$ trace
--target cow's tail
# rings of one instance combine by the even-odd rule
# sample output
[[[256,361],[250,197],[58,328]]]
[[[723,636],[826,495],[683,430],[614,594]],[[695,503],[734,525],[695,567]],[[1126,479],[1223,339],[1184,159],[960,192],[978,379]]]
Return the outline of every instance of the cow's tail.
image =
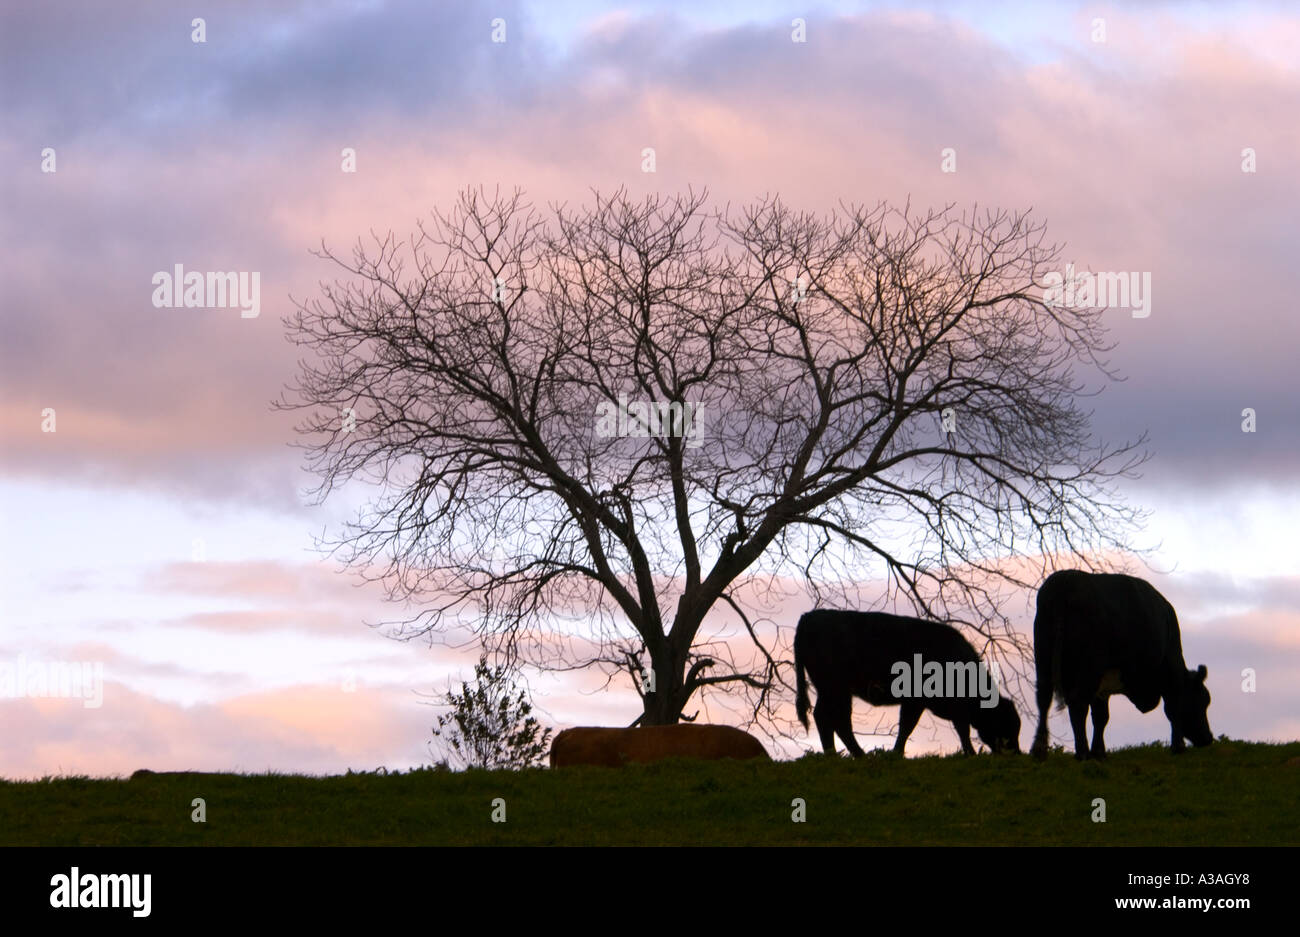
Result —
[[[1059,602],[1055,600],[1049,583],[1039,593],[1034,628],[1036,678],[1036,696],[1039,714],[1039,720],[1031,753],[1037,759],[1042,760],[1046,758],[1049,741],[1048,718],[1053,697],[1061,693],[1062,613]]]
[[[796,633],[794,643],[794,663],[796,674],[796,711],[799,720],[806,730],[809,725],[808,720],[809,700],[807,682],[801,650],[805,638],[805,634],[802,629],[805,618],[801,617]]]

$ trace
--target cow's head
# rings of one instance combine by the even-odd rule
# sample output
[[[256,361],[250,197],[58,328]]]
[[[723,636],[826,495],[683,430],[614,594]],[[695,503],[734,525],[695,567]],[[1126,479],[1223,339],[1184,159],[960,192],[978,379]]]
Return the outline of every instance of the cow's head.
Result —
[[[1021,721],[1015,706],[1007,696],[1001,696],[998,703],[975,727],[982,742],[994,753],[1006,751],[1019,752],[1019,737]]]
[[[1205,665],[1200,665],[1196,671],[1188,670],[1180,676],[1178,691],[1175,698],[1166,700],[1166,714],[1170,720],[1175,738],[1180,742],[1184,737],[1197,746],[1209,746],[1214,739],[1208,723],[1208,709],[1211,700],[1209,692],[1205,684],[1208,672]]]

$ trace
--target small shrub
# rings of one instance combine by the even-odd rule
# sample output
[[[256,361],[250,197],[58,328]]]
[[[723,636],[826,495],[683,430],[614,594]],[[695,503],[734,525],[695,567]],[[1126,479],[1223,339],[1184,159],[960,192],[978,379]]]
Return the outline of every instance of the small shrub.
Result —
[[[446,758],[469,768],[525,768],[541,764],[548,750],[552,728],[543,728],[531,714],[532,707],[525,690],[516,686],[507,667],[490,668],[485,655],[476,663],[474,684],[463,683],[460,692],[450,691],[443,698],[452,711],[439,716],[432,735],[445,741]],[[438,763],[446,768],[445,760]]]

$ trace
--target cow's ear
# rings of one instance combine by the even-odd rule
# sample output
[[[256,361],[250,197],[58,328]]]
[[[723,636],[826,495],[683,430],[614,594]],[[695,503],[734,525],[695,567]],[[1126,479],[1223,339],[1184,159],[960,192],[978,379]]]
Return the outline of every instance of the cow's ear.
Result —
[[[1197,673],[1201,681],[1201,682],[1205,682],[1208,672],[1206,665],[1203,664],[1198,667]]]

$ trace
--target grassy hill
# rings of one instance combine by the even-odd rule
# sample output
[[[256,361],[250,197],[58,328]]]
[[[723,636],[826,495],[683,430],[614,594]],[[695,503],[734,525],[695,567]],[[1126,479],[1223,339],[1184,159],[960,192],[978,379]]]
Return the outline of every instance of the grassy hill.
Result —
[[[933,757],[902,760],[878,753],[857,761],[810,756],[795,762],[673,762],[647,766],[463,773],[428,770],[321,777],[284,775],[162,774],[127,780],[56,778],[33,782],[0,782],[0,845],[209,845],[728,844],[961,845],[994,844],[1175,845],[1300,845],[1300,743],[1273,745],[1225,740],[1175,758],[1161,745],[1115,750],[1106,763],[1079,763],[1058,750],[1042,765],[1025,756]],[[191,822],[193,798],[205,799],[207,823]],[[505,800],[506,823],[492,822],[494,798]],[[795,797],[806,803],[806,822],[791,822]],[[1106,822],[1093,822],[1094,798],[1105,800]]]

